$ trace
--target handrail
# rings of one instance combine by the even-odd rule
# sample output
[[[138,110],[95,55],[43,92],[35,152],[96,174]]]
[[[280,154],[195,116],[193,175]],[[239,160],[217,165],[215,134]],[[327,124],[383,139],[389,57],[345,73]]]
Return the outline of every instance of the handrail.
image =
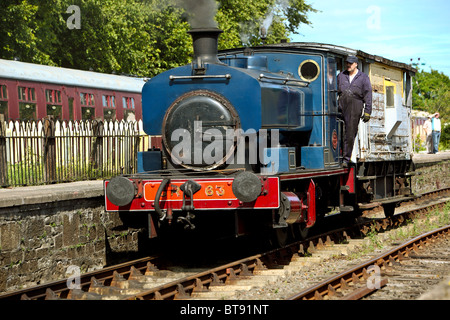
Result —
[[[285,84],[288,82],[295,82],[302,85],[303,87],[307,87],[309,84],[309,82],[304,81],[287,77],[285,78],[280,78],[266,75],[261,73],[259,76],[258,80],[266,79],[270,80],[274,80],[283,81],[283,84]]]
[[[171,75],[169,76],[169,80],[174,81],[172,80],[187,79],[211,79],[220,78],[231,79],[232,76],[230,74],[226,74],[224,75],[204,75],[186,76],[177,76]]]

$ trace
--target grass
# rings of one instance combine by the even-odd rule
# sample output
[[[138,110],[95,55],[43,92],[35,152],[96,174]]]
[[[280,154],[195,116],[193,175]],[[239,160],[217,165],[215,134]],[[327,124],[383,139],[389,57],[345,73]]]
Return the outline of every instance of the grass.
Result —
[[[371,227],[370,231],[367,233],[366,238],[369,242],[362,246],[360,249],[355,251],[346,258],[350,260],[357,259],[363,256],[371,253],[378,249],[382,249],[400,242],[402,243],[419,235],[433,230],[450,224],[450,202],[448,202],[443,209],[437,209],[431,210],[426,214],[425,218],[410,220],[407,221],[405,226],[385,232],[377,232],[374,223]]]

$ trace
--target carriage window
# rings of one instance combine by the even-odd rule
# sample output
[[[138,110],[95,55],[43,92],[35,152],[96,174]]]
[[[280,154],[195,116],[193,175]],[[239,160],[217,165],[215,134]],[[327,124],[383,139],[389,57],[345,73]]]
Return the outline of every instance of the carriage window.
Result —
[[[104,117],[104,120],[108,120],[112,121],[116,120],[116,110],[113,109],[109,109],[105,108],[103,113]]]
[[[343,64],[343,59],[341,58],[337,58],[336,61],[337,64],[336,69],[336,75],[337,77],[340,73],[340,72],[344,71]]]
[[[8,101],[6,101],[8,98],[7,93],[7,89],[6,85],[0,85],[0,115],[1,113],[4,117],[4,121],[6,121],[9,119],[8,116]]]
[[[332,112],[336,112],[337,110],[337,76],[336,78],[337,71],[336,73],[337,65],[336,60],[333,58],[328,58],[327,70],[327,74],[328,96],[328,102],[329,108]]]
[[[35,89],[33,88],[22,87],[18,87],[18,97],[20,101],[36,101]]]
[[[392,82],[391,79],[385,77],[384,82],[385,102],[386,109],[387,108],[391,108],[395,107],[395,101],[396,87],[396,83]]]
[[[35,89],[33,88],[21,87],[19,85],[18,89],[19,107],[19,118],[22,120],[35,120],[36,118],[36,103],[32,103],[36,101]]]
[[[95,104],[94,96],[93,94],[85,93],[80,93],[80,97],[81,105],[84,106],[94,106]]]
[[[8,121],[9,120],[8,109],[8,102],[6,101],[0,101],[0,114],[4,116],[4,121]]]
[[[89,107],[83,107],[81,108],[82,114],[82,119],[85,120],[93,120],[95,117],[95,108]]]
[[[36,104],[34,103],[28,103],[20,102],[19,105],[19,116],[20,120],[35,120],[36,118]]]
[[[135,109],[135,102],[134,98],[130,97],[123,97],[122,100],[123,104],[123,108],[130,109]]]
[[[46,98],[47,106],[46,112],[47,110],[47,115],[55,117],[54,118],[54,120],[60,120],[62,117],[62,115],[61,92],[58,90],[45,89]]]
[[[95,108],[90,106],[95,106],[95,102],[94,95],[90,93],[80,93],[81,110],[82,114],[82,119],[85,120],[90,120],[95,118]]]
[[[61,92],[58,90],[51,90],[47,89],[45,90],[46,94],[46,101],[49,103],[53,103],[58,104],[56,103],[61,103]]]
[[[0,100],[4,100],[8,99],[7,93],[7,89],[6,85],[0,85]]]
[[[125,109],[124,112],[124,120],[127,121],[134,121],[136,120],[135,113],[133,110],[129,110]]]
[[[62,106],[60,105],[54,105],[48,104],[47,107],[47,115],[52,116],[54,120],[61,120],[62,116]]]
[[[115,97],[111,95],[103,95],[102,98],[103,103],[103,107],[108,108],[115,108]]]
[[[103,116],[104,120],[109,120],[113,121],[116,120],[116,116],[115,103],[115,96],[111,95],[102,95],[102,100],[104,109],[103,110]]]
[[[386,86],[386,93],[385,91],[386,99],[386,107],[391,108],[395,106],[394,103],[394,91],[395,87],[393,86]]]
[[[135,110],[135,99],[132,97],[123,97],[122,100],[124,111],[124,120],[127,121],[134,121],[136,120],[135,113],[134,108]]]

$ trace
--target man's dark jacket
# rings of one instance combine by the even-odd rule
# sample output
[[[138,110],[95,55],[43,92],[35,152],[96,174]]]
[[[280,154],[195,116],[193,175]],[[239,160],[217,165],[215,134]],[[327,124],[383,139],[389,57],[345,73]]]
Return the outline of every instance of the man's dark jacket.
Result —
[[[344,162],[350,161],[354,142],[358,129],[358,125],[364,108],[364,113],[371,114],[372,110],[372,88],[369,77],[364,73],[358,70],[358,72],[351,83],[350,82],[348,71],[341,72],[338,76],[337,81],[338,85],[339,105],[338,109],[342,114],[345,124],[344,144],[343,153]]]
[[[339,104],[339,112],[345,112],[346,105],[354,104],[355,109],[359,109],[361,115],[364,106],[364,112],[370,115],[372,111],[372,88],[369,77],[364,73],[358,70],[358,74],[353,79],[352,83],[350,83],[349,75],[348,71],[341,72],[338,76],[337,80],[338,84]]]

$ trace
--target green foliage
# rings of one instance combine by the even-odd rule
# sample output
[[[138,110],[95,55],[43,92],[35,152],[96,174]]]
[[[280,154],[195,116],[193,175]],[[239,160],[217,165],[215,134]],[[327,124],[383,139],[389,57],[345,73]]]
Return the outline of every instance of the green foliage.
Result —
[[[3,4],[0,7],[0,19],[1,23],[0,40],[1,49],[0,56],[6,59],[10,59],[26,57],[26,61],[37,63],[49,64],[53,64],[49,56],[40,50],[35,50],[42,45],[43,40],[36,34],[36,30],[40,28],[40,23],[38,20],[38,5],[29,3],[28,1],[21,1],[17,4],[15,3],[7,5]]]
[[[442,124],[450,120],[450,78],[443,73],[432,69],[430,73],[422,70],[418,72],[414,78],[413,87],[413,107],[414,109],[428,112],[432,114],[439,111]]]
[[[421,151],[425,151],[426,149],[426,142],[423,142],[421,138],[420,134],[417,134],[416,138],[414,140],[414,149],[416,152]]]
[[[444,123],[446,124],[442,124],[441,136],[440,141],[440,150],[450,150],[450,123]]]
[[[262,44],[260,32],[260,27],[264,25],[269,26],[267,29],[267,38],[264,42],[268,44],[278,43],[283,39],[287,39],[302,24],[311,24],[307,17],[307,13],[317,11],[310,5],[306,4],[304,0],[221,0],[219,9],[216,17],[219,27],[225,31],[219,42],[219,48],[223,49],[248,45],[254,46]]]
[[[184,6],[179,5],[185,0],[50,0],[14,0],[0,6],[1,27],[0,32],[0,58],[11,59],[17,58],[21,61],[109,73],[128,74],[150,77],[168,69],[189,63],[192,53],[191,38],[186,32],[190,28]],[[297,29],[300,24],[309,24],[307,13],[316,11],[303,0],[219,0],[215,17],[219,27],[224,30],[219,43],[220,49],[246,45],[256,45],[261,44],[259,29],[268,16],[272,18],[265,43],[274,43],[286,38]],[[66,12],[70,5],[80,6],[81,29],[68,29],[66,22],[72,14]]]

